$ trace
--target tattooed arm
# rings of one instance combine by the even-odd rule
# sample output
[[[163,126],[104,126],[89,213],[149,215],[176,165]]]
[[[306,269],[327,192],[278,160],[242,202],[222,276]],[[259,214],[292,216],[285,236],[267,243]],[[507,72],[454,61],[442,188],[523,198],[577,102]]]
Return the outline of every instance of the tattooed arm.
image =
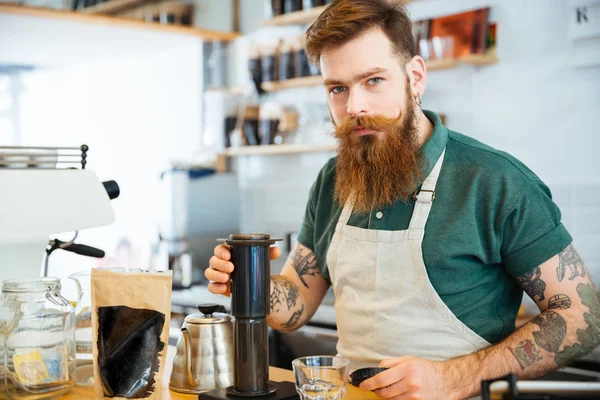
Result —
[[[293,250],[280,275],[271,275],[271,292],[270,303],[271,311],[267,319],[270,326],[274,329],[288,331],[292,331],[299,328],[307,322],[319,306],[328,289],[328,284],[321,274],[314,252],[299,243]]]
[[[600,302],[592,284],[589,275],[577,253],[571,245],[563,251],[529,273],[519,277],[518,281],[529,296],[537,302],[541,314],[515,332],[500,343],[475,353],[443,362],[425,360],[407,356],[383,360],[379,365],[389,369],[361,383],[362,390],[374,390],[378,397],[393,398],[400,394],[409,395],[413,398],[427,398],[462,399],[479,393],[481,380],[499,377],[513,372],[523,379],[536,378],[567,364],[590,351],[600,343]]]
[[[478,393],[481,380],[501,376],[514,371],[522,380],[536,378],[563,366],[590,352],[600,344],[600,302],[587,270],[575,249],[570,245],[560,253],[538,267],[517,279],[525,291],[536,303],[542,313],[500,343],[477,353],[447,362],[446,371],[458,379],[461,385],[465,384],[465,377],[469,377],[470,386],[466,391],[455,388],[463,397]]]

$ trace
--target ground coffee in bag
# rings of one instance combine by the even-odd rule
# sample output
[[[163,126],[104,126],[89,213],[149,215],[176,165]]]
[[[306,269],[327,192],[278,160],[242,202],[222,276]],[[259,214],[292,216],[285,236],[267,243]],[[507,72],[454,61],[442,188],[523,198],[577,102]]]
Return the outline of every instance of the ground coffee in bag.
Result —
[[[172,281],[172,272],[147,272],[139,270],[115,270],[93,269],[91,278],[93,339],[94,370],[96,398],[134,398],[161,399],[162,381],[169,334]]]

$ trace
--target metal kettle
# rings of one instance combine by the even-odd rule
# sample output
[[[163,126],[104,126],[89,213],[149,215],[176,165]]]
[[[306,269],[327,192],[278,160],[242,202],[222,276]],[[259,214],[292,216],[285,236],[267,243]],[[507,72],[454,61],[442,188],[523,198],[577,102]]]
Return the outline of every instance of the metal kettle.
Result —
[[[173,363],[169,386],[171,390],[184,393],[195,394],[214,389],[227,388],[233,384],[234,353],[233,348],[233,324],[231,316],[225,313],[217,312],[221,306],[214,304],[204,304],[196,306],[200,312],[186,316],[181,329],[182,335],[179,339],[176,346],[177,351]]]

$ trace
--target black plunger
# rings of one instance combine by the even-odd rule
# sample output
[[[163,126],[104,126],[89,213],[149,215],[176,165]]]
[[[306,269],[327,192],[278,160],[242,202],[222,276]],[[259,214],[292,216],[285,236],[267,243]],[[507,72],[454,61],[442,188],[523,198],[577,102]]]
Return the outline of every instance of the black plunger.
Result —
[[[238,234],[230,235],[229,239],[219,239],[230,246],[231,260],[234,266],[234,270],[231,275],[231,314],[235,317],[234,326],[234,383],[232,387],[228,388],[227,392],[234,395],[247,397],[267,395],[275,391],[276,387],[269,384],[268,325],[266,319],[270,311],[270,246],[283,239],[271,239],[269,234]]]

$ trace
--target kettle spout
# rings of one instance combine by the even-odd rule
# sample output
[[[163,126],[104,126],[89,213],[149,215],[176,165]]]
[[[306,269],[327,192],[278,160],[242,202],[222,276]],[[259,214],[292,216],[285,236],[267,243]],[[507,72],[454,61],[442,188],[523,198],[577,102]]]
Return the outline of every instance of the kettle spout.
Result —
[[[185,368],[186,366],[187,377],[189,382],[193,387],[197,387],[197,383],[194,377],[192,366],[192,352],[191,339],[189,333],[185,327],[181,329],[183,338],[184,338],[186,351],[186,361]]]

